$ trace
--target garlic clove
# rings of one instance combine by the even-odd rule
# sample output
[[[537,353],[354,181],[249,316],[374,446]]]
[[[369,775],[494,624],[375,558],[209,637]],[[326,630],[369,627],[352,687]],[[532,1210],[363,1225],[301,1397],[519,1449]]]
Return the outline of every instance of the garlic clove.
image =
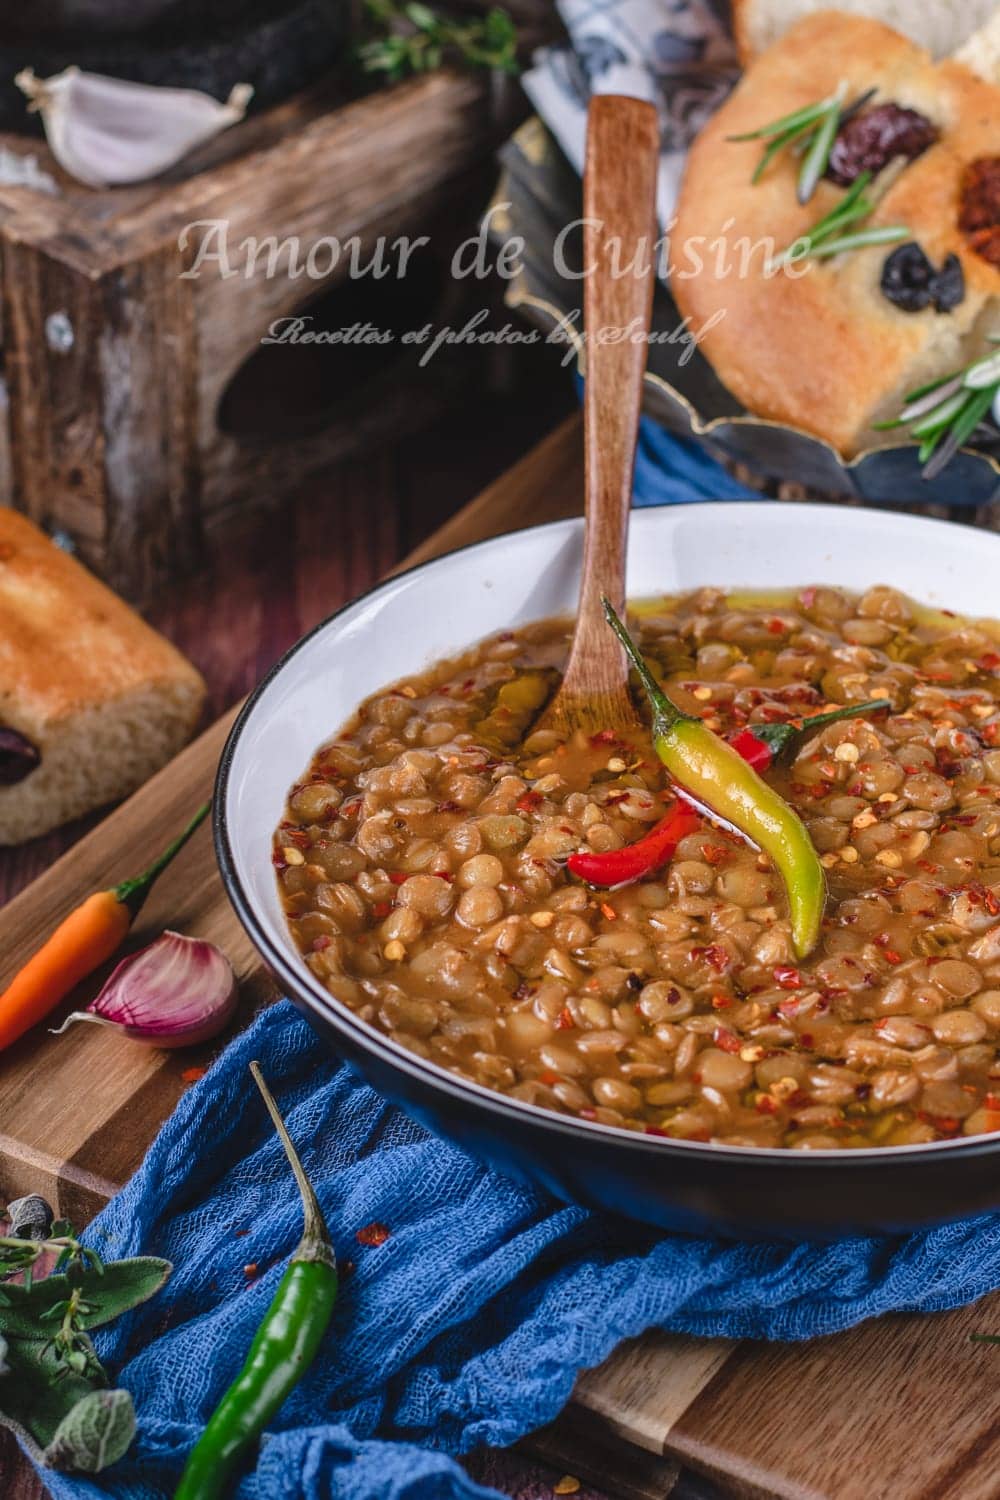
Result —
[[[131,1038],[166,1048],[193,1045],[215,1036],[229,1022],[236,1008],[238,995],[235,976],[227,958],[214,944],[167,930],[150,945],[120,961],[95,999],[84,1012],[73,1012],[53,1034],[61,1034],[74,1022],[83,1021],[115,1028]]]
[[[30,109],[40,111],[50,148],[62,167],[77,180],[96,188],[143,182],[165,171],[199,145],[243,118],[254,89],[248,84],[236,84],[225,104],[200,91],[135,83],[85,71],[73,66],[47,79],[39,79],[30,67],[16,74],[15,82],[28,99]]]

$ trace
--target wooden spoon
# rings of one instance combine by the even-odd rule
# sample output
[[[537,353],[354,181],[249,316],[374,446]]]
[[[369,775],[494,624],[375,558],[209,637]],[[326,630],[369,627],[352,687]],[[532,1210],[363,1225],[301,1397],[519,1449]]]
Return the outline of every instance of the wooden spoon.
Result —
[[[651,104],[625,96],[597,95],[590,101],[584,181],[584,268],[591,270],[584,283],[585,330],[587,338],[585,394],[585,542],[578,614],[568,662],[561,686],[533,731],[555,732],[566,742],[575,734],[634,729],[639,721],[628,691],[628,667],[622,650],[606,622],[601,601],[603,593],[624,616],[626,548],[637,435],[652,306],[656,232],[655,201],[659,141],[656,111]],[[616,342],[598,342],[595,336],[608,329],[629,330]],[[626,274],[614,275],[615,262]]]

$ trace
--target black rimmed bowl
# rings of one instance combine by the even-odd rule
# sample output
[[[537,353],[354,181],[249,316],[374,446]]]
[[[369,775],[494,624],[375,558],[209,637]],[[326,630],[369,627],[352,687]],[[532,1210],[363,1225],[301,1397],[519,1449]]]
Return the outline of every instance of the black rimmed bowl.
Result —
[[[1000,1135],[917,1146],[815,1153],[673,1141],[560,1116],[468,1083],[407,1051],[339,1004],[306,967],[288,935],[271,859],[271,841],[289,789],[306,769],[315,750],[335,733],[367,695],[488,635],[573,609],[579,584],[583,523],[569,520],[523,531],[464,549],[383,583],[321,625],[290,651],[251,696],[233,728],[220,763],[215,796],[215,837],[223,879],[238,916],[265,962],[333,1051],[359,1068],[378,1089],[427,1126],[498,1167],[567,1199],[675,1230],[746,1237],[833,1238],[857,1233],[898,1232],[1000,1207]],[[689,505],[634,514],[629,544],[629,591],[636,598],[704,586],[776,588],[824,582],[858,590],[887,582],[927,603],[979,616],[997,612],[1000,537],[937,521],[857,509],[747,502]]]

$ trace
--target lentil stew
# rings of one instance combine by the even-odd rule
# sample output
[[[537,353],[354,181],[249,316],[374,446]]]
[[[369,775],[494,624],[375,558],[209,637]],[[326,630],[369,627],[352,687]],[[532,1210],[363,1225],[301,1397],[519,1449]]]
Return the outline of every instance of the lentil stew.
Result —
[[[1000,645],[996,626],[922,608],[887,586],[857,596],[825,586],[766,596],[709,589],[637,606],[631,624],[648,660],[677,703],[727,738],[752,725],[799,720],[840,705],[887,697],[890,713],[844,720],[800,737],[797,755],[765,776],[801,815],[825,866],[830,892],[819,943],[804,961],[795,959],[782,884],[768,859],[730,830],[705,821],[681,840],[666,867],[613,890],[592,890],[566,869],[571,854],[619,849],[646,834],[676,800],[645,732],[625,742],[604,734],[567,746],[530,728],[559,680],[572,624],[552,619],[489,640],[369,698],[293,789],[275,840],[275,866],[292,937],[312,972],[337,1000],[411,1051],[483,1086],[565,1114],[657,1135],[746,1146],[827,1149],[909,1145],[1000,1130]]]

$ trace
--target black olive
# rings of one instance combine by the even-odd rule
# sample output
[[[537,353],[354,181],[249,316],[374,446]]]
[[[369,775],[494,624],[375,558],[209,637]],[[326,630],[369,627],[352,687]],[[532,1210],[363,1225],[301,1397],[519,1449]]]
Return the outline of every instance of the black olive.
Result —
[[[895,305],[905,311],[919,311],[929,306],[933,300],[932,284],[934,276],[934,268],[926,255],[916,242],[910,241],[896,248],[887,258],[883,266],[881,281],[881,288],[885,296]]]
[[[948,312],[961,303],[965,295],[964,274],[958,257],[951,253],[937,271],[923,250],[914,240],[896,248],[887,258],[883,266],[881,281],[882,292],[894,305],[907,312],[916,312],[933,305],[938,312]]]
[[[12,729],[0,726],[0,785],[13,785],[26,778],[40,763],[40,752],[25,736]]]
[[[957,255],[951,253],[946,258],[941,267],[932,279],[932,292],[935,306],[938,312],[949,312],[963,301],[965,294],[965,285],[962,265]]]

